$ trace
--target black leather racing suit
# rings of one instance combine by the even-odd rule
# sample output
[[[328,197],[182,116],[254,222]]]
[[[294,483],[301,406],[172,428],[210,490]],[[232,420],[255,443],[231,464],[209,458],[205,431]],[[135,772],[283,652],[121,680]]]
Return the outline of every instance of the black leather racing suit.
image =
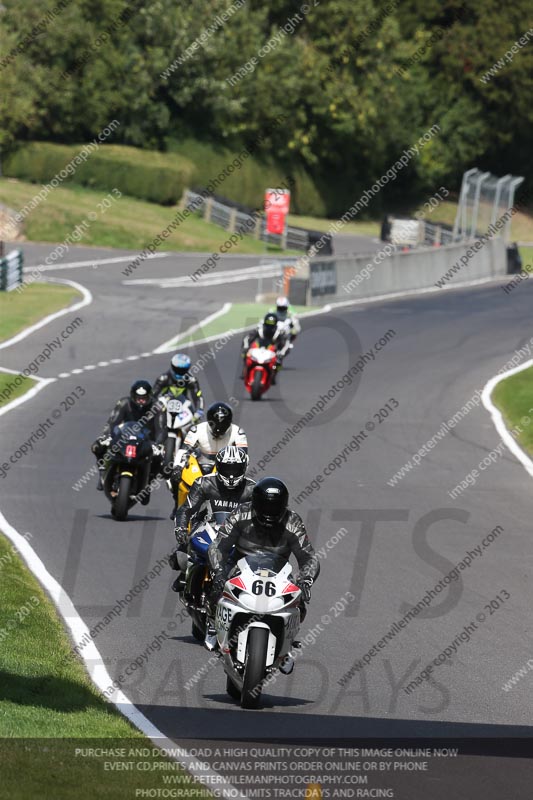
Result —
[[[255,482],[246,477],[241,485],[234,489],[227,489],[215,474],[198,478],[193,484],[185,502],[179,508],[175,517],[176,528],[185,529],[193,517],[197,516],[204,506],[208,518],[212,512],[234,512],[239,505],[250,500]]]
[[[231,566],[228,562],[231,549],[234,545],[236,549],[236,560],[242,556],[262,550],[280,555],[288,559],[291,554],[295,556],[299,567],[299,574],[297,580],[308,579],[314,582],[318,576],[320,569],[319,560],[308,538],[304,523],[298,514],[289,510],[280,524],[273,528],[260,525],[256,518],[252,517],[251,503],[247,502],[239,507],[226,521],[220,530],[218,537],[210,546],[208,552],[209,562],[214,574],[212,584],[220,586]],[[212,605],[216,598],[212,597]]]
[[[104,427],[101,436],[92,444],[91,449],[97,459],[99,470],[105,469],[105,456],[108,449],[107,445],[102,443],[102,439],[110,437],[114,428],[124,422],[137,422],[143,427],[148,429],[151,441],[156,444],[164,442],[166,435],[166,429],[163,423],[162,413],[156,402],[150,406],[141,409],[131,402],[130,397],[122,397],[115,405]],[[159,468],[158,460],[153,466]]]

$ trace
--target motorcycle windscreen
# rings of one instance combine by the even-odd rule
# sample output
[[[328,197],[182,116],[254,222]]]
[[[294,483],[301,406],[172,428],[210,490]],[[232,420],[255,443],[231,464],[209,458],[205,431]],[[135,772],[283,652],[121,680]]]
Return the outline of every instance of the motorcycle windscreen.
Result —
[[[278,574],[285,566],[288,562],[284,556],[267,551],[258,551],[255,553],[243,556],[251,570],[255,573],[262,571],[267,571],[274,574]]]

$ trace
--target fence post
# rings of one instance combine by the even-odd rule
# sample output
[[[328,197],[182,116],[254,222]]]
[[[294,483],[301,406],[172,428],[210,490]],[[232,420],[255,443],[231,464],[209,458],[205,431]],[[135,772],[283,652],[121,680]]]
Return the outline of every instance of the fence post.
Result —
[[[237,209],[233,206],[230,211],[227,230],[228,232],[233,233],[235,232],[235,228],[237,213]]]
[[[208,197],[205,202],[204,219],[206,222],[210,222],[212,210],[213,203],[213,199],[212,197]]]

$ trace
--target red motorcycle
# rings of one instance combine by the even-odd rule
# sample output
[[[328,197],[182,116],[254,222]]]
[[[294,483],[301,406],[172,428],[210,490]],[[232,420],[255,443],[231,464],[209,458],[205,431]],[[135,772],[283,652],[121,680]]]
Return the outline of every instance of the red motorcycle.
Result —
[[[261,347],[254,343],[247,352],[245,363],[246,369],[244,383],[247,390],[251,395],[251,399],[255,401],[259,400],[264,393],[270,388],[276,369],[277,354],[275,346]]]

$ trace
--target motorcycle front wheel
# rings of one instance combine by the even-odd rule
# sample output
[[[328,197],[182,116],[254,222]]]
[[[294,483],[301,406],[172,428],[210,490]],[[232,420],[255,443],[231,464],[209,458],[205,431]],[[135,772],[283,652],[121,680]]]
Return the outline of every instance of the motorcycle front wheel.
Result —
[[[251,388],[251,398],[254,402],[260,400],[262,391],[261,382],[261,372],[256,371]]]
[[[163,466],[167,468],[171,468],[174,463],[174,459],[176,444],[176,438],[172,437],[168,437],[165,443],[164,455],[164,459]]]
[[[132,481],[132,477],[128,475],[122,475],[119,482],[118,493],[113,505],[113,515],[116,520],[122,521],[126,519],[130,505],[130,498]]]
[[[241,708],[254,709],[258,707],[261,698],[262,684],[264,680],[266,671],[266,662],[269,632],[266,628],[252,628],[248,636],[247,649],[243,680],[243,686],[241,694]]]

